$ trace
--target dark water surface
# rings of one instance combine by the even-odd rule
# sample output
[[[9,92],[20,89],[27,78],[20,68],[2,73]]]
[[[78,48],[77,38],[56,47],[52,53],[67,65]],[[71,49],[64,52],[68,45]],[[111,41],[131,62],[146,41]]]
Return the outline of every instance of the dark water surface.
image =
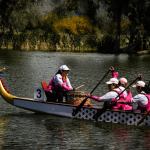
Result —
[[[11,149],[28,150],[32,149],[39,150],[51,149],[53,150],[70,149],[74,150],[79,149],[91,150],[108,149],[108,150],[115,149],[150,149],[150,127],[138,127],[115,124],[72,119],[48,115],[36,114],[13,106],[7,103],[0,97],[0,149]],[[6,70],[2,77],[7,88],[11,93],[13,95],[20,97],[34,98],[34,87],[36,86],[41,87],[41,80],[48,82],[57,71],[61,65],[65,64],[72,69],[69,73],[69,78],[73,87],[77,87],[83,84],[85,85],[79,90],[91,92],[92,90],[112,65],[119,73],[119,77],[126,77],[130,84],[139,74],[143,74],[143,80],[148,84],[150,72],[150,55],[141,55],[141,56],[122,54],[117,55],[113,54],[82,53],[52,52],[20,51],[0,50],[0,69],[6,68]],[[93,94],[100,97],[108,91],[107,85],[105,84],[111,76],[111,72],[98,87]],[[137,94],[135,90],[132,87],[132,92],[133,96]],[[96,104],[98,103],[92,100],[92,104]]]

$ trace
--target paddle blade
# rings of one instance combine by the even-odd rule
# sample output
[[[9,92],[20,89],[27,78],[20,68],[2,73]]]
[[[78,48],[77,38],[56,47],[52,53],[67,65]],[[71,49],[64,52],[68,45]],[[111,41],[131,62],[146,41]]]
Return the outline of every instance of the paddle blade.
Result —
[[[107,110],[107,105],[106,105],[101,109],[99,109],[97,113],[93,116],[93,120],[94,119],[97,121],[100,116]]]
[[[137,123],[137,125],[140,125],[149,114],[150,113],[150,109]]]

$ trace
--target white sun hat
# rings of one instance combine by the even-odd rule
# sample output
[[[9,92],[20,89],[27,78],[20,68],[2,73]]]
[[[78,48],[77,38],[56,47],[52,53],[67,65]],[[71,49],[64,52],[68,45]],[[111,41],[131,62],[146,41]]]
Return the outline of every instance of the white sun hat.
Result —
[[[139,87],[137,86],[141,87],[145,87],[145,82],[142,81],[138,81],[135,86],[134,84],[132,87]]]
[[[65,65],[62,65],[59,69],[60,71],[63,70],[72,70],[70,69]]]
[[[107,82],[105,83],[108,84],[114,84],[112,83],[117,84],[118,84],[119,80],[118,82],[118,79],[114,78],[109,78],[111,79]]]
[[[122,84],[126,84],[127,83],[127,79],[125,78],[120,78],[119,80]]]

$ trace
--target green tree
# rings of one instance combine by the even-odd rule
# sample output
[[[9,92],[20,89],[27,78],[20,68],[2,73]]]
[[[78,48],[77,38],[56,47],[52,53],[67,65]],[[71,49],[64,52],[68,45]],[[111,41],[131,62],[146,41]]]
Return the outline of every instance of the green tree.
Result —
[[[38,24],[39,24],[40,20],[40,13],[37,9],[37,4],[41,3],[42,0],[0,0],[0,17],[1,29],[6,30],[10,29],[9,30],[12,34],[14,30],[17,31],[21,31],[26,29],[26,27],[28,28],[30,27],[31,29],[31,26],[34,27]]]
[[[150,35],[150,27],[149,29],[150,20],[149,15],[150,17],[150,2],[146,0],[141,0],[143,1],[137,0],[133,0],[131,1],[129,6],[126,10],[125,14],[131,22],[129,28],[130,34],[129,41],[128,52],[130,53],[134,51],[145,49],[147,49],[148,45],[147,44],[148,38]]]
[[[70,2],[67,0],[65,0],[62,4],[54,8],[51,13],[52,13],[58,16],[59,19],[62,19],[68,17],[68,16],[71,17],[75,14],[76,9],[72,7],[74,6],[73,5],[75,5],[75,3],[74,1],[72,5],[71,3],[72,2]]]
[[[101,0],[101,2],[103,2],[107,7],[108,16],[111,18],[113,18],[114,21],[117,22],[117,28],[116,43],[114,49],[115,52],[119,52],[120,48],[120,42],[121,26],[121,16],[122,16],[124,12],[127,8],[129,4],[130,0],[125,0],[127,1],[121,0]]]

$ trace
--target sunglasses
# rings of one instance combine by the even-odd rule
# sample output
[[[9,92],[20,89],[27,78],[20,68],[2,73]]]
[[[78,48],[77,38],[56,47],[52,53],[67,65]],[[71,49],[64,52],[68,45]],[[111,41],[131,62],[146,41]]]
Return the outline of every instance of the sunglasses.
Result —
[[[63,70],[63,72],[68,73],[70,71],[68,70]]]

